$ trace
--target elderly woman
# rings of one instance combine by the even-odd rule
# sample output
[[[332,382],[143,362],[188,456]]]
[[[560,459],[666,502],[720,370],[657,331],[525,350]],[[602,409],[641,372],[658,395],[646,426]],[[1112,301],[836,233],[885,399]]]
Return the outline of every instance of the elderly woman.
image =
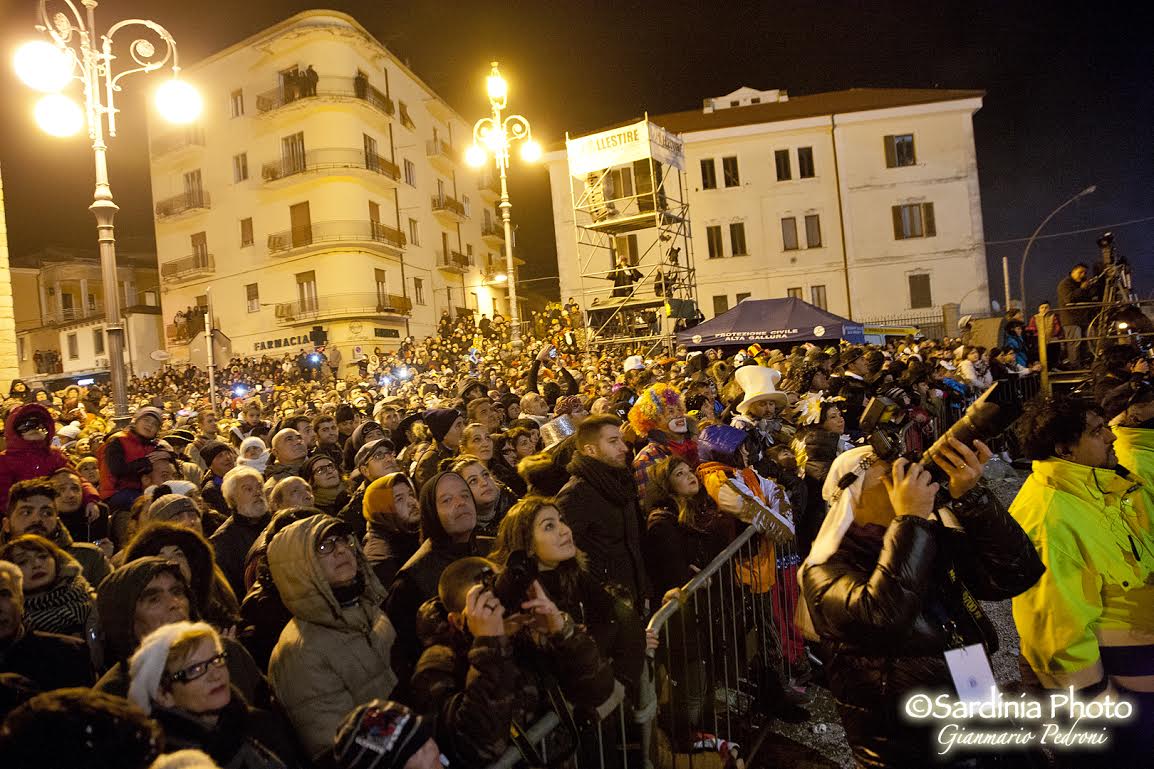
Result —
[[[985,653],[997,650],[997,634],[976,600],[1003,601],[1027,590],[1045,570],[1028,537],[991,493],[978,484],[991,451],[977,440],[972,449],[954,439],[934,459],[949,478],[947,502],[940,506],[935,499],[938,488],[928,470],[903,458],[891,462],[880,460],[869,446],[849,450],[834,459],[822,490],[830,509],[800,573],[807,635],[819,639],[825,652],[827,683],[835,699],[857,765],[875,767],[938,766],[929,726],[911,724],[900,715],[902,701],[913,690],[950,691],[953,687],[944,652],[978,644]]]
[[[279,719],[267,712],[249,707],[231,684],[227,663],[228,655],[217,632],[206,623],[181,621],[161,626],[145,637],[131,659],[128,698],[162,727],[166,752],[195,749],[205,752],[221,767],[244,767],[248,769],[288,769],[302,765],[289,733]]]
[[[67,553],[49,540],[34,534],[25,534],[12,539],[0,551],[0,560],[10,561],[18,566],[23,574],[24,612],[24,624],[28,630],[36,630],[83,638],[87,622],[95,603],[95,592],[82,575],[79,563]]]

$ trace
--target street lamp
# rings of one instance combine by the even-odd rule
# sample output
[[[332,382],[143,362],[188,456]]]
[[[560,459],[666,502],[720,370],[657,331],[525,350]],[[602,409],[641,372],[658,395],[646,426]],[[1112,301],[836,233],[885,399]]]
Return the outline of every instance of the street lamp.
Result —
[[[1081,198],[1093,194],[1096,190],[1096,185],[1091,185],[1076,194],[1052,211],[1039,225],[1029,239],[1024,250],[1020,266],[1019,287],[1023,315],[1029,313],[1026,293],[1025,276],[1028,255],[1035,240],[1041,231],[1050,220],[1066,207]],[[1009,306],[1008,269],[1007,257],[1003,255],[1003,272],[1007,285],[1006,291],[1007,311]]]
[[[507,177],[511,144],[521,142],[522,159],[532,163],[541,158],[541,147],[532,139],[530,124],[522,115],[501,115],[507,105],[508,85],[499,72],[498,63],[494,61],[486,81],[487,92],[492,111],[491,116],[477,120],[473,130],[473,143],[466,151],[465,159],[470,166],[479,167],[485,163],[489,154],[495,159],[500,178],[500,207],[505,235],[506,279],[508,286],[512,342],[515,347],[521,346],[520,318],[516,290],[516,279]]]
[[[95,159],[95,189],[93,202],[89,207],[97,221],[110,367],[110,376],[116,423],[123,424],[128,418],[124,350],[124,331],[120,310],[113,220],[119,207],[114,203],[108,177],[105,136],[105,120],[108,137],[116,137],[115,93],[121,90],[120,81],[128,75],[171,67],[172,77],[156,90],[157,107],[165,118],[176,123],[189,123],[200,114],[202,104],[199,94],[180,78],[175,40],[165,28],[150,20],[130,19],[115,23],[97,40],[95,20],[96,0],[59,0],[62,10],[50,14],[46,0],[38,0],[40,23],[36,28],[50,39],[29,42],[18,49],[13,60],[18,76],[32,88],[47,93],[35,107],[35,118],[44,131],[55,136],[72,136],[87,125]],[[112,53],[114,35],[128,27],[144,27],[149,36],[135,38],[128,47],[126,60]],[[82,82],[84,107],[61,92],[75,80]],[[118,72],[113,69],[116,61],[127,62]]]

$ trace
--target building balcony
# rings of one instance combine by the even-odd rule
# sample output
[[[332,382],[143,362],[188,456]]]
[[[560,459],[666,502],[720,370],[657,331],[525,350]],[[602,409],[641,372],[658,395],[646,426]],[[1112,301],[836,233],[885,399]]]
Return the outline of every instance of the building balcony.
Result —
[[[480,271],[484,280],[489,281],[493,281],[500,275],[506,275],[505,262],[503,258],[484,259],[480,267]]]
[[[86,307],[69,307],[57,309],[42,313],[40,325],[44,327],[64,325],[92,320],[102,319],[104,314],[103,301],[98,301]]]
[[[317,101],[343,103],[359,103],[367,106],[376,112],[392,118],[396,111],[396,106],[391,98],[361,78],[337,76],[321,75],[317,83],[315,93],[308,93],[302,89],[293,88],[283,85],[257,95],[256,104],[258,114],[263,116],[300,107],[306,108]]]
[[[439,139],[426,141],[426,155],[430,162],[435,165],[446,171],[452,171],[457,161],[457,157],[454,148],[449,142]]]
[[[399,256],[405,247],[406,239],[402,231],[372,220],[340,220],[317,222],[268,235],[267,245],[270,256],[284,256],[298,254],[306,250],[321,250],[332,246],[359,245],[376,249],[392,256]]]
[[[482,197],[492,202],[499,200],[501,192],[500,187],[500,180],[496,173],[491,171],[487,171],[481,175],[478,181],[478,190]]]
[[[161,280],[166,283],[177,283],[213,274],[215,270],[214,258],[212,254],[202,253],[195,253],[169,262],[160,263],[160,270]]]
[[[155,159],[175,160],[190,151],[202,149],[205,145],[205,141],[203,127],[199,125],[185,127],[183,130],[174,130],[157,136],[151,141],[150,148],[151,156]]]
[[[380,176],[391,182],[399,181],[401,175],[399,167],[388,159],[377,154],[354,148],[324,148],[306,151],[303,158],[284,158],[266,163],[262,166],[262,178],[266,184],[273,184],[301,174],[346,169],[360,169]]]
[[[505,240],[505,233],[503,224],[498,222],[489,221],[482,224],[482,236],[486,243],[497,248],[503,247]]]
[[[210,196],[205,190],[197,190],[192,192],[187,192],[157,201],[155,205],[155,214],[158,219],[169,219],[178,218],[199,213],[211,207]]]
[[[467,274],[474,266],[473,259],[467,255],[459,252],[453,251],[446,252],[442,251],[438,251],[437,258],[437,268],[457,274]]]
[[[409,316],[412,310],[412,302],[408,297],[394,294],[374,293],[327,295],[310,299],[275,304],[275,315],[279,323],[286,324],[308,323],[323,319],[352,318],[403,318]]]
[[[465,221],[468,217],[468,213],[463,202],[447,195],[434,195],[431,199],[431,205],[433,213],[452,223],[461,222]]]

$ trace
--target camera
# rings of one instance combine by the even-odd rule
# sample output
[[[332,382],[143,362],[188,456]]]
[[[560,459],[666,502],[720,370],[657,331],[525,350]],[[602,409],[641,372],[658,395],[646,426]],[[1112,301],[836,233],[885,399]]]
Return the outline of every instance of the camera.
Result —
[[[493,593],[505,609],[507,615],[517,614],[521,609],[521,605],[528,599],[528,590],[538,575],[537,563],[523,549],[511,552],[503,571],[498,573],[489,568],[484,571],[481,578],[481,584]]]
[[[860,421],[861,429],[868,433],[867,442],[881,460],[892,461],[904,456],[912,461],[920,463],[931,475],[934,481],[945,484],[949,479],[947,474],[933,461],[952,437],[972,449],[975,440],[987,442],[999,437],[1021,414],[1021,403],[1014,397],[1003,397],[999,389],[1005,386],[1002,382],[995,382],[975,401],[955,423],[918,457],[907,452],[904,433],[907,426],[905,409],[894,400],[884,396],[876,396],[867,403]]]

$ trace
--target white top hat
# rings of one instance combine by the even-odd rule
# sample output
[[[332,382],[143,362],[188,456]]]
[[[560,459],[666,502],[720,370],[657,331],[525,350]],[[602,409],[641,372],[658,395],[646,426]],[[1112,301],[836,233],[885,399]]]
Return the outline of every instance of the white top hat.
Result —
[[[745,366],[737,369],[734,376],[744,393],[744,399],[736,408],[737,413],[743,413],[748,406],[754,402],[762,400],[771,400],[781,406],[789,402],[786,393],[776,390],[776,383],[781,379],[781,372],[771,368],[758,366]]]
[[[634,355],[626,358],[623,365],[624,371],[637,370],[643,370],[645,366],[642,356],[638,355]]]

